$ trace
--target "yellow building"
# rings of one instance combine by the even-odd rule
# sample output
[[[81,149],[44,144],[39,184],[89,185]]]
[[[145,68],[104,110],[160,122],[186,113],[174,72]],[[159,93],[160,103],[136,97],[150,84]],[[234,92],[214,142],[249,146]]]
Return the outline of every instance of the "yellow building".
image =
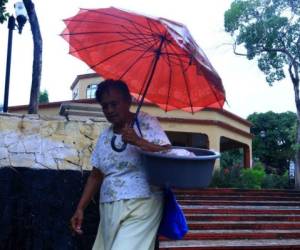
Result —
[[[75,79],[71,85],[72,96],[72,100],[89,99],[93,98],[95,97],[95,93],[97,86],[97,84],[101,82],[101,81],[105,79],[101,77],[97,74],[96,73],[92,73],[88,74],[78,75]]]
[[[198,147],[210,149],[220,152],[224,152],[233,149],[242,149],[244,159],[242,164],[246,167],[251,167],[252,163],[252,136],[250,132],[251,123],[244,119],[225,110],[213,109],[209,108],[193,114],[179,110],[166,112],[151,104],[144,104],[142,110],[158,118],[162,126],[168,135],[173,145],[183,146]],[[58,115],[61,104],[71,102],[84,104],[90,107],[91,106],[99,107],[94,98],[96,86],[104,79],[93,73],[91,74],[78,75],[71,85],[72,95],[72,101],[59,102],[55,102],[44,104],[40,104],[39,109],[39,114]],[[27,113],[27,106],[19,106],[9,107],[9,112],[23,113]],[[137,106],[134,104],[132,108],[134,112]],[[215,166],[219,166],[219,161],[217,161]]]

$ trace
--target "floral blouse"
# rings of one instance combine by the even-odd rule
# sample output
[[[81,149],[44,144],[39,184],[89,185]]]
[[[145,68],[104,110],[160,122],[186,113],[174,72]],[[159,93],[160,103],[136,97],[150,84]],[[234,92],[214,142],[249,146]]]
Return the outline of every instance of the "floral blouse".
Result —
[[[145,198],[151,196],[151,190],[149,185],[147,182],[145,174],[142,170],[141,165],[141,156],[137,147],[130,144],[127,145],[126,149],[122,152],[115,152],[111,147],[111,140],[114,133],[111,125],[101,133],[91,156],[91,162],[92,166],[100,170],[104,174],[104,178],[100,192],[100,202],[102,203],[115,201],[124,199],[139,198]],[[157,119],[141,111],[138,116],[138,123],[144,139],[159,145],[170,144],[170,141],[161,127]],[[117,137],[116,142],[117,146],[121,144],[121,135],[116,134]],[[135,122],[134,129],[138,135],[141,135]]]

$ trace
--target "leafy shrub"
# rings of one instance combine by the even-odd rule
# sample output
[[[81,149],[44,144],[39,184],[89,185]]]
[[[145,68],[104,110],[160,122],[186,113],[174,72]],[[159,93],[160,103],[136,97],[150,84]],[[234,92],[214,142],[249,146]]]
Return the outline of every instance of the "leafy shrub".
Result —
[[[241,181],[240,182],[241,184],[241,188],[252,189],[261,189],[262,183],[266,175],[264,169],[261,165],[257,165],[252,168],[242,169],[241,172],[240,177]]]
[[[288,171],[286,171],[282,176],[274,174],[272,174],[266,175],[262,183],[262,188],[270,189],[271,188],[282,189],[286,188],[290,188],[290,185]]]
[[[220,167],[222,168],[216,170],[214,173],[210,187],[228,188],[238,188],[240,185],[240,175],[241,167],[238,165],[230,167]]]
[[[224,167],[224,166],[219,169],[217,169],[214,173],[210,187],[223,188],[234,188],[255,189],[259,189],[263,188],[268,189],[277,189],[290,188],[289,178],[287,170],[284,175],[266,174],[264,166],[261,162],[256,162],[252,168],[244,168],[238,165],[230,167]]]

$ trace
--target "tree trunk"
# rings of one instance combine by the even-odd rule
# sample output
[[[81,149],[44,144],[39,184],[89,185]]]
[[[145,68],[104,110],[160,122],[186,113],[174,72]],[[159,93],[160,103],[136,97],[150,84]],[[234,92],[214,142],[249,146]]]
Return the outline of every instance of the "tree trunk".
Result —
[[[295,163],[295,189],[300,190],[300,151],[299,147],[300,143],[300,110],[297,105],[297,129],[296,146]]]
[[[23,0],[25,7],[27,11],[31,28],[33,38],[34,50],[33,57],[32,80],[30,98],[29,106],[28,111],[29,114],[37,114],[38,112],[38,101],[40,89],[41,76],[42,68],[42,39],[40,31],[38,19],[36,14],[34,5],[31,0]]]
[[[297,128],[296,143],[295,162],[295,189],[300,190],[300,108],[299,89],[299,80],[298,75],[296,70],[296,78],[291,72],[290,70],[290,74],[293,84],[295,97],[295,101],[297,112]],[[297,66],[296,69],[297,71]]]

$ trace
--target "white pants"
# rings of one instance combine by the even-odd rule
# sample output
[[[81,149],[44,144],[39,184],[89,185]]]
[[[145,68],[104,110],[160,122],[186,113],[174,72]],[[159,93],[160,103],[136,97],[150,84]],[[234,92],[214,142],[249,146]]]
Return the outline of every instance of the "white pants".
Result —
[[[94,245],[92,250],[154,250],[156,236],[162,215],[163,207],[163,203],[162,194],[155,194],[150,198],[145,198],[124,200],[108,203],[100,203],[100,223]]]

